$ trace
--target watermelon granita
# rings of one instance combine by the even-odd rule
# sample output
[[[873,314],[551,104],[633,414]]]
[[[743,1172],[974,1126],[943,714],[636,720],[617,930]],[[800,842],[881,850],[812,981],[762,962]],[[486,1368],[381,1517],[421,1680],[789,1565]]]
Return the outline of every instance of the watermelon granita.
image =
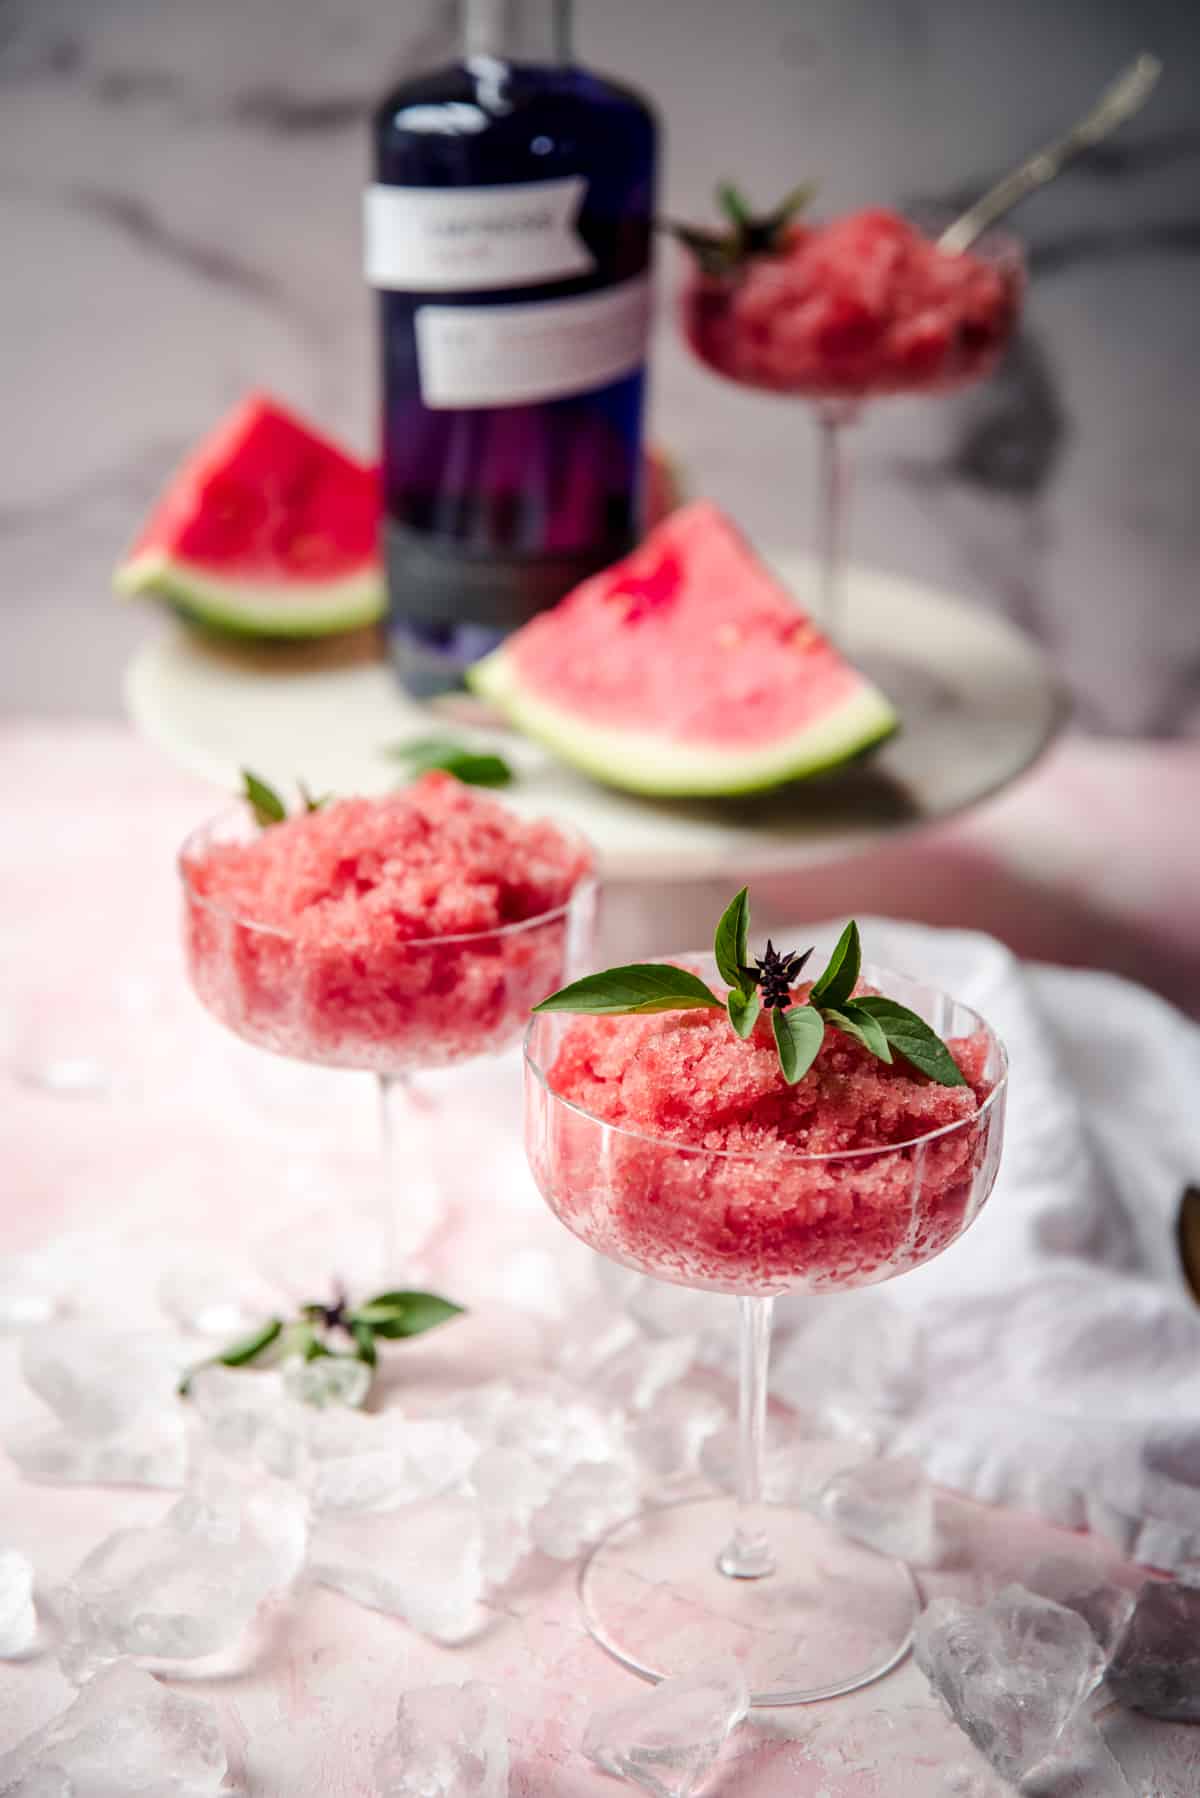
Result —
[[[253,833],[244,815],[195,835],[182,851],[187,954],[192,982],[201,1000],[228,1027],[255,1044],[296,1059],[390,1074],[443,1065],[501,1048],[520,1035],[531,1005],[564,976],[575,930],[586,929],[591,906],[590,853],[582,841],[545,820],[529,821],[446,774],[434,772],[386,798],[346,798]]]
[[[947,1044],[966,1084],[936,1085],[899,1058],[886,1065],[849,1036],[829,1029],[809,1071],[793,1086],[784,1079],[766,1011],[746,1042],[734,1035],[723,1011],[688,1010],[639,1015],[538,1018],[529,1056],[544,1055],[540,1076],[528,1082],[529,1152],[536,1179],[561,1221],[594,1249],[643,1272],[675,1283],[760,1295],[801,1288],[818,1291],[882,1281],[941,1253],[965,1229],[988,1191],[999,1146],[1000,1110],[989,1102],[995,1081],[994,1040],[982,1025]]]
[[[714,371],[740,383],[779,392],[855,400],[881,394],[926,392],[977,380],[991,369],[1012,334],[1020,306],[1022,276],[1019,255],[1007,242],[996,253],[949,253],[896,212],[874,207],[815,226],[789,222],[759,253],[744,253],[726,268],[702,263],[690,270],[683,296],[683,328],[694,353]]]

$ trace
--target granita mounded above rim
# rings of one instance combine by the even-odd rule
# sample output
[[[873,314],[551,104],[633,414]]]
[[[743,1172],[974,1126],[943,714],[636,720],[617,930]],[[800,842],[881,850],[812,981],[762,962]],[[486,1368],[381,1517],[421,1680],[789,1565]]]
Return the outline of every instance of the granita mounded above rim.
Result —
[[[361,947],[493,931],[540,916],[563,905],[591,863],[586,850],[547,820],[527,820],[449,775],[432,771],[396,794],[374,798],[345,798],[272,826],[246,842],[211,841],[201,855],[185,854],[184,873],[194,895],[246,923],[310,939],[336,936]]]
[[[753,1154],[771,1150],[816,1155],[903,1144],[973,1116],[990,1089],[982,1071],[988,1048],[981,1038],[961,1039],[948,1045],[968,1084],[951,1088],[935,1084],[900,1061],[884,1065],[857,1042],[838,1032],[828,1031],[810,1071],[794,1086],[783,1078],[767,1014],[761,1015],[748,1042],[738,1041],[719,1011],[682,1011],[645,1016],[577,1017],[568,1025],[547,1078],[552,1089],[595,1116],[621,1128],[712,1151]],[[797,1002],[808,996],[805,986],[794,989]],[[859,997],[873,989],[859,985]]]
[[[244,826],[231,833],[219,824],[195,836],[183,850],[187,952],[192,982],[199,997],[222,1022],[249,1041],[292,1058],[389,1074],[449,1064],[500,1049],[519,1035],[532,1004],[566,972],[577,891],[584,912],[590,902],[591,854],[584,842],[545,820],[527,820],[445,773],[429,772],[400,792],[385,797],[341,799],[248,834]]]

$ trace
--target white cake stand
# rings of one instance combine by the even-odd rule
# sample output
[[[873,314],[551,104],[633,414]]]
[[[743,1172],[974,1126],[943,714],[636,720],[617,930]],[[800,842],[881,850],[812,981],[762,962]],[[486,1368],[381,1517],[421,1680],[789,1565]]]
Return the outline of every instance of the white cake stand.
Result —
[[[451,733],[500,747],[521,778],[504,796],[519,811],[559,815],[585,832],[598,848],[603,874],[610,882],[691,881],[785,873],[836,860],[900,831],[943,819],[1001,790],[1031,765],[1051,740],[1062,712],[1058,689],[1041,653],[1010,623],[961,601],[890,574],[856,567],[849,574],[847,610],[848,651],[877,677],[903,713],[902,731],[866,762],[771,796],[718,803],[649,801],[603,788],[573,773],[525,740],[493,727],[475,732],[462,723],[464,701],[448,700]],[[448,720],[405,699],[387,666],[357,644],[226,648],[176,625],[145,643],[126,672],[126,702],[138,729],[186,768],[234,792],[244,765],[285,788],[299,776],[315,791],[380,792],[399,782],[402,770],[384,752],[390,743],[446,726]],[[812,591],[812,564],[793,554],[774,557],[775,566],[796,592]]]

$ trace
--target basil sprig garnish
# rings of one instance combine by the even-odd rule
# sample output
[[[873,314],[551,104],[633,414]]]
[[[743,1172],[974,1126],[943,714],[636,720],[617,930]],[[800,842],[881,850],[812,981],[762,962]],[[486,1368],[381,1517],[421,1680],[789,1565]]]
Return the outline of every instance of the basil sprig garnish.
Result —
[[[244,767],[241,771],[243,785],[242,796],[250,806],[258,826],[263,829],[284,821],[288,816],[287,806],[278,791],[262,778]],[[331,795],[314,796],[302,780],[296,782],[304,812],[313,813],[322,809],[328,802]]]
[[[797,1084],[812,1067],[829,1026],[852,1038],[883,1063],[892,1064],[897,1054],[918,1072],[945,1087],[967,1084],[947,1045],[918,1014],[894,1000],[880,995],[854,996],[861,972],[861,943],[856,921],[849,921],[824,968],[813,983],[806,999],[794,1001],[791,990],[812,952],[780,952],[768,941],[763,956],[751,962],[748,948],[750,917],[748,888],[744,888],[729,902],[716,927],[713,958],[729,990],[723,1000],[692,972],[666,963],[633,964],[582,977],[534,1006],[535,1013],[564,1012],[594,1015],[635,1015],[689,1009],[725,1010],[735,1034],[744,1041],[753,1034],[763,1009],[769,1011],[781,1071],[788,1084]]]
[[[193,1376],[202,1366],[218,1365],[233,1368],[270,1365],[295,1355],[309,1361],[326,1358],[354,1359],[374,1369],[378,1362],[377,1340],[396,1340],[420,1335],[462,1314],[462,1307],[438,1295],[421,1290],[388,1290],[354,1307],[344,1292],[338,1289],[331,1303],[305,1303],[291,1322],[275,1316],[264,1321],[257,1329],[186,1372],[178,1387],[179,1395],[187,1397]]]
[[[415,777],[426,772],[437,770],[447,772],[465,784],[496,788],[510,785],[514,778],[512,767],[496,752],[473,748],[449,738],[427,737],[391,745],[384,753],[391,759],[406,762],[411,776]]]

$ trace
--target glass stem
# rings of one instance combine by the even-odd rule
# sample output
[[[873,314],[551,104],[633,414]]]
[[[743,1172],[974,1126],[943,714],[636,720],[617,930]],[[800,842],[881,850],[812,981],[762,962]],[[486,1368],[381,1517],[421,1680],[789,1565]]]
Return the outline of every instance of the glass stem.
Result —
[[[382,1285],[389,1285],[399,1280],[412,1280],[415,1254],[425,1244],[439,1220],[440,1207],[432,1153],[435,1118],[433,1104],[405,1075],[378,1075],[381,1152],[380,1209],[380,1248]]]
[[[770,1337],[774,1300],[769,1298],[743,1297],[739,1298],[739,1386],[737,1500],[738,1512],[732,1537],[717,1559],[719,1571],[735,1579],[757,1579],[774,1571],[775,1562],[762,1526],[763,1474]]]
[[[855,414],[852,406],[838,401],[823,401],[816,406],[819,438],[819,483],[817,533],[820,608],[818,622],[835,645],[844,642],[848,512],[850,500],[851,472],[845,433]]]

